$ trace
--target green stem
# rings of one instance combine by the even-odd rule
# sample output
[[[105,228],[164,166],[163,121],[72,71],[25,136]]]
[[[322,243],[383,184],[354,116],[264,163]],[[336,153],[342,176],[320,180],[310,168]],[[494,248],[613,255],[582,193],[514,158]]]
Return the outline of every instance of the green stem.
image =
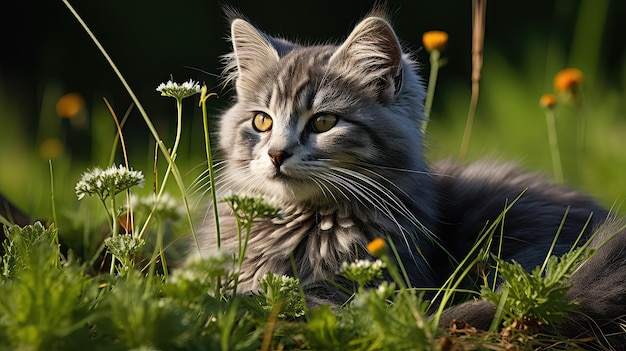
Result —
[[[212,199],[215,225],[217,250],[219,250],[221,246],[221,237],[216,192],[214,168],[211,150],[211,145],[208,124],[206,104],[206,84],[202,88],[201,104],[202,108],[203,122],[205,140],[205,144],[207,160],[207,166],[209,171],[210,191]],[[200,250],[197,238],[194,237],[198,250]]]
[[[173,160],[175,160],[177,153],[178,147],[180,142],[180,138],[182,133],[182,99],[178,98],[177,99],[177,129],[175,141],[171,152],[171,156]]]
[[[155,247],[152,256],[152,261],[150,264],[149,272],[149,276],[151,277],[155,276],[157,256],[161,257],[161,264],[163,268],[163,273],[165,278],[169,277],[168,276],[168,272],[166,260],[164,253],[163,247],[164,227],[163,223],[160,221],[157,222],[157,239]]]
[[[170,175],[172,172],[173,167],[173,163],[177,156],[177,152],[182,132],[182,99],[177,98],[177,130],[174,144],[169,154],[172,162],[169,162],[162,182],[157,195],[156,194],[155,203],[152,209],[145,222],[144,226],[139,233],[138,237],[141,238],[145,232],[145,230],[152,219],[152,214],[154,210],[159,202],[161,197],[163,194]],[[158,143],[162,145],[162,142]]]
[[[484,35],[485,31],[486,5],[486,0],[473,0],[472,5],[473,9],[472,14],[472,70],[471,79],[472,83],[470,103],[463,136],[460,149],[459,156],[462,160],[466,157],[471,137],[480,91],[480,81],[483,62]]]
[[[51,196],[51,205],[53,222],[57,227],[58,229],[58,224],[56,211],[55,200],[54,176],[53,169],[52,161],[50,158],[49,163],[50,176]],[[58,245],[58,239],[55,243],[55,245]]]
[[[545,113],[546,115],[546,121],[548,132],[549,144],[551,152],[553,166],[555,178],[558,183],[563,183],[563,175],[560,154],[558,144],[557,134],[556,129],[556,120],[554,111],[551,109],[546,109]]]
[[[112,237],[115,238],[118,234],[118,221],[116,209],[115,192],[116,189],[110,189],[112,190],[111,195],[111,201],[112,207],[110,211],[111,218],[112,222],[111,223]],[[115,263],[117,259],[116,258],[112,253],[111,257],[110,274],[114,274]]]
[[[415,320],[417,327],[422,330],[427,335],[428,339],[432,338],[429,328],[425,327],[427,322],[423,315],[418,311],[417,307],[414,302],[409,295],[409,290],[407,285],[404,279],[400,274],[394,261],[388,255],[384,254],[380,259],[385,263],[388,272],[399,287],[399,292],[404,299]]]
[[[434,99],[434,95],[438,73],[440,66],[440,51],[435,49],[430,52],[430,74],[428,83],[427,94],[424,106],[424,114],[427,119],[423,122],[421,130],[423,134],[425,133],[429,120],[432,104]]]

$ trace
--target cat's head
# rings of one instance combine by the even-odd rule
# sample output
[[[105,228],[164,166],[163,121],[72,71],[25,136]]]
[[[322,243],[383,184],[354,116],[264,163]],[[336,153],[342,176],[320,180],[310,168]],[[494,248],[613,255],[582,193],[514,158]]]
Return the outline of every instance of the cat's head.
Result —
[[[228,55],[227,73],[235,83],[236,97],[233,106],[221,117],[220,144],[228,166],[221,182],[229,188],[266,197],[274,197],[284,204],[305,204],[316,206],[337,202],[355,201],[377,192],[412,193],[426,169],[423,156],[421,127],[424,92],[413,63],[403,52],[397,37],[389,23],[384,17],[370,16],[358,23],[346,40],[338,45],[305,46],[268,36],[243,19],[234,19],[231,24],[232,54]]]

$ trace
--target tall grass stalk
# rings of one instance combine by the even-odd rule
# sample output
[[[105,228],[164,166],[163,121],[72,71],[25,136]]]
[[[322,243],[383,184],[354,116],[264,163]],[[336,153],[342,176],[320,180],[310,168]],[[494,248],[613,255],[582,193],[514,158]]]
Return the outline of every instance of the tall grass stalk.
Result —
[[[50,175],[51,197],[50,202],[51,200],[51,207],[53,223],[58,226],[58,222],[56,210],[55,193],[54,178],[54,174],[53,169],[52,160],[48,160],[49,166]]]
[[[548,133],[549,143],[551,153],[553,168],[555,179],[558,183],[563,183],[564,180],[563,175],[561,160],[557,136],[556,125],[556,117],[554,109],[550,108],[549,109],[545,109],[546,121]]]
[[[209,173],[210,190],[214,215],[217,249],[220,249],[221,245],[221,237],[217,201],[215,179],[214,168],[211,149],[211,145],[206,106],[206,99],[216,94],[207,94],[207,88],[206,84],[203,84],[201,90],[200,104],[202,109],[203,127],[205,139],[205,148],[207,160],[207,165]],[[200,251],[200,247],[196,237],[194,239],[199,252]]]
[[[134,105],[132,104],[128,107],[124,114],[121,121],[119,121],[107,98],[103,98],[104,101],[108,109],[116,124],[117,132],[114,138],[111,148],[111,152],[108,164],[111,165],[115,162],[115,158],[117,151],[118,144],[122,147],[123,155],[125,159],[125,163],[127,167],[129,166],[125,144],[123,140],[121,140],[122,136],[122,128],[125,124],[129,117]]]
[[[441,294],[441,300],[438,304],[437,310],[433,317],[435,324],[439,324],[439,319],[445,308],[446,308],[454,293],[461,291],[457,288],[469,274],[471,271],[482,259],[478,256],[473,259],[471,258],[483,248],[489,254],[491,244],[495,231],[499,227],[503,230],[505,218],[507,213],[512,207],[523,195],[526,192],[524,191],[509,204],[506,205],[504,209],[496,219],[492,222],[490,226],[486,228],[469,251],[462,261],[457,264],[457,267],[439,290],[431,302],[431,306],[436,302]],[[498,256],[501,254],[499,249]]]
[[[472,85],[472,89],[470,103],[464,132],[460,150],[460,158],[465,158],[468,149],[472,131],[474,118],[476,113],[479,95],[481,73],[483,61],[483,55],[486,13],[486,4],[487,0],[472,0],[472,21],[473,25],[472,34],[472,73],[471,77]]]

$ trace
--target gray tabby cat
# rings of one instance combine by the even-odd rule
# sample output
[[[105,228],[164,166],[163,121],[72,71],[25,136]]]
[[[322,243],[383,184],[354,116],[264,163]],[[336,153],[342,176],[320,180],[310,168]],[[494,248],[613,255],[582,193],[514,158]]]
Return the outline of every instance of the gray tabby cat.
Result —
[[[254,292],[265,272],[292,275],[289,256],[293,254],[302,285],[310,300],[317,303],[343,303],[349,296],[328,281],[346,285],[336,274],[343,262],[370,257],[365,245],[378,236],[393,241],[413,286],[419,288],[440,287],[453,271],[457,262],[464,258],[484,228],[498,217],[506,206],[519,197],[506,215],[501,258],[515,260],[530,269],[542,263],[566,213],[566,217],[554,254],[565,253],[580,233],[588,239],[595,229],[604,227],[592,246],[598,246],[614,232],[608,212],[582,193],[550,183],[538,175],[519,171],[514,165],[479,162],[462,166],[447,161],[429,165],[424,158],[422,133],[424,88],[416,72],[416,64],[402,50],[397,37],[382,13],[373,13],[358,24],[341,45],[303,46],[266,35],[239,17],[231,21],[231,38],[234,50],[228,57],[227,79],[235,81],[236,97],[232,106],[221,116],[220,145],[226,164],[220,177],[219,190],[262,197],[282,208],[282,217],[259,220],[254,224],[245,256],[239,288]],[[610,244],[605,246],[571,278],[572,286],[567,298],[580,302],[580,309],[562,325],[561,331],[571,336],[602,330],[605,334],[619,330],[617,320],[626,314],[626,234],[620,233]],[[443,325],[453,318],[465,320],[479,327],[489,326],[496,308],[485,300],[453,306],[444,314]],[[227,207],[221,204],[222,247],[236,252],[238,243],[235,220]],[[209,251],[215,247],[212,220],[208,220],[201,243]]]

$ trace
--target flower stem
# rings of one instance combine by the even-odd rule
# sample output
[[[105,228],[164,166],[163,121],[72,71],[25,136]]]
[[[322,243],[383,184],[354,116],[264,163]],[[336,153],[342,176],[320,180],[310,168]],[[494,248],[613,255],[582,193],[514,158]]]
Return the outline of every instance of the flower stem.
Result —
[[[427,119],[423,122],[421,130],[423,134],[425,133],[428,123],[432,106],[438,73],[440,66],[440,50],[435,49],[430,52],[430,74],[428,83],[427,94],[424,106],[424,114]]]
[[[175,161],[182,131],[182,99],[177,97],[177,131],[174,144],[169,154],[170,156],[171,162],[168,162],[168,166],[164,175],[163,180],[159,188],[158,194],[156,194],[155,203],[154,207],[156,207],[158,202],[159,202],[164,191]],[[151,211],[143,227],[138,236],[141,239],[144,232],[144,230],[150,222],[152,218],[152,211]],[[162,142],[157,142],[158,144],[162,144]]]
[[[171,156],[172,160],[176,159],[178,147],[180,142],[180,138],[182,133],[182,99],[178,98],[176,99],[177,103],[177,130],[174,144],[171,152]]]
[[[111,211],[110,209],[111,218],[112,222],[111,223],[112,237],[115,238],[118,234],[118,220],[116,210],[115,192],[111,192]],[[115,264],[117,259],[115,255],[111,254],[110,274],[113,275],[115,270]]]
[[[558,183],[563,183],[563,175],[558,143],[556,128],[556,121],[555,114],[553,109],[546,109],[545,111],[549,142],[550,147],[555,178]]]
[[[214,169],[212,157],[210,137],[208,123],[206,104],[206,98],[214,94],[206,94],[207,89],[205,84],[201,89],[201,96],[200,101],[202,109],[203,123],[207,161],[207,165],[209,173],[210,189],[214,214],[217,250],[219,250],[221,245],[221,237],[217,201]],[[196,238],[195,238],[198,249],[200,249]]]
[[[468,149],[471,136],[474,119],[476,112],[479,96],[481,72],[483,61],[483,55],[486,11],[486,0],[473,0],[472,5],[473,9],[472,14],[472,22],[473,26],[472,33],[472,76],[471,74],[472,87],[470,103],[464,132],[459,155],[461,159],[465,158]]]

